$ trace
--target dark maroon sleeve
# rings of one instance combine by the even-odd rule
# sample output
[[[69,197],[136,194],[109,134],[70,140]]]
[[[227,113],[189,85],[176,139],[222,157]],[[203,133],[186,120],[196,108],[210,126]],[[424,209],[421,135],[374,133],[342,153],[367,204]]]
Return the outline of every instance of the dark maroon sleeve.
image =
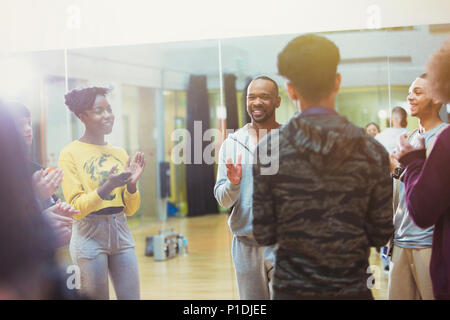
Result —
[[[425,155],[425,150],[415,151],[407,154],[399,160],[406,169],[403,179],[405,185],[407,206],[412,219],[417,226],[424,228],[434,225],[450,206],[450,131],[447,127],[437,138],[433,149],[428,158]]]

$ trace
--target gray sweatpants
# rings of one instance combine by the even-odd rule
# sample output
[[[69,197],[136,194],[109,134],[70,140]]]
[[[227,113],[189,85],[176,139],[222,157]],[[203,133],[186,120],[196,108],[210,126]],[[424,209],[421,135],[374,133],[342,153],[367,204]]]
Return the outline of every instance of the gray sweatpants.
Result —
[[[135,248],[135,244],[127,223],[126,217],[124,213],[108,215],[89,215],[73,224],[72,238],[70,244],[70,251],[73,262],[79,266],[81,274],[81,293],[89,298],[94,299],[109,300],[109,291],[108,272],[111,278],[118,300],[136,300],[140,299],[140,289],[138,263]]]
[[[247,244],[240,240],[234,235],[232,245],[232,256],[234,264],[239,296],[241,300],[270,300],[272,293],[270,282],[271,282],[274,263],[274,253],[272,247],[261,247]]]

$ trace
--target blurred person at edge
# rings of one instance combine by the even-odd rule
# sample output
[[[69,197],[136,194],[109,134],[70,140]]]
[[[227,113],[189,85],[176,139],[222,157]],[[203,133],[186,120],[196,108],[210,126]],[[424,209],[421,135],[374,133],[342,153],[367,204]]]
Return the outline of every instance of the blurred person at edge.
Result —
[[[365,132],[371,136],[374,137],[378,134],[380,133],[380,129],[378,125],[376,123],[372,122],[371,122],[367,124],[364,129],[365,129]]]
[[[31,148],[33,141],[33,135],[31,114],[28,108],[24,105],[18,102],[6,102],[8,108],[14,117],[15,122],[20,134],[23,138],[26,148],[26,154],[29,165],[28,166],[29,172],[32,177],[32,181],[35,192],[43,210],[43,214],[48,218],[51,225],[57,236],[57,242],[58,246],[63,246],[67,244],[71,236],[71,227],[73,223],[72,216],[79,212],[68,204],[63,202],[54,194],[62,183],[63,177],[63,173],[62,169],[57,168],[53,170],[49,168],[44,168],[39,164],[32,160],[31,152]]]
[[[0,101],[0,147],[2,151],[0,158],[0,200],[2,204],[0,212],[0,299],[61,299],[76,298],[76,292],[68,290],[62,272],[58,267],[55,256],[56,246],[56,236],[48,222],[41,213],[40,205],[32,185],[31,175],[24,168],[29,166],[26,150],[22,137],[18,133],[13,116],[4,102]]]
[[[247,110],[252,122],[247,124],[236,132],[228,136],[222,145],[219,152],[219,163],[216,183],[214,189],[214,194],[220,205],[228,208],[233,207],[228,222],[230,230],[233,234],[232,251],[232,257],[234,265],[240,300],[267,300],[271,298],[271,282],[274,262],[273,247],[260,246],[254,238],[252,224],[253,217],[252,206],[253,187],[252,170],[255,149],[260,140],[279,129],[280,125],[276,120],[276,109],[280,107],[281,100],[278,89],[278,84],[272,79],[266,76],[260,76],[253,79],[247,88],[246,100]],[[241,165],[241,160],[244,155],[244,160]]]
[[[434,225],[434,231],[430,266],[429,270],[432,282],[433,292],[436,299],[450,299],[450,199],[449,195],[450,185],[450,127],[446,127],[435,140],[433,148],[428,156],[423,137],[419,139],[419,146],[415,147],[408,142],[406,136],[401,137],[399,147],[393,154],[405,168],[403,179],[406,191],[406,202],[411,218],[418,227],[426,228]],[[428,86],[432,96],[444,103],[450,103],[450,38],[435,52],[427,63]]]

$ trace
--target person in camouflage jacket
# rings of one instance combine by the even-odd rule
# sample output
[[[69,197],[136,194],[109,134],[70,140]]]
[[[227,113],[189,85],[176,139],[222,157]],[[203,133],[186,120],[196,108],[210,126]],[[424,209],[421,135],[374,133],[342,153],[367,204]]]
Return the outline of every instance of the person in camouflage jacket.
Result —
[[[272,133],[259,143],[256,154],[260,155],[260,150],[271,150],[270,157],[280,162],[277,174],[261,174],[268,163],[259,159],[253,168],[254,182],[253,207],[254,218],[253,223],[255,240],[262,246],[276,245],[273,291],[274,299],[372,299],[369,262],[370,247],[379,247],[386,244],[393,232],[392,209],[392,181],[390,177],[389,157],[383,146],[334,110],[334,98],[340,86],[340,76],[336,71],[339,55],[337,47],[328,39],[312,35],[305,35],[292,40],[278,57],[279,72],[288,78],[288,92],[294,102],[300,100],[300,111],[279,131],[279,146],[275,148],[278,137]],[[324,85],[327,72],[332,74],[330,90],[320,90]],[[305,85],[299,77],[309,77]],[[314,77],[315,68],[321,77]],[[322,63],[321,59],[329,59]]]

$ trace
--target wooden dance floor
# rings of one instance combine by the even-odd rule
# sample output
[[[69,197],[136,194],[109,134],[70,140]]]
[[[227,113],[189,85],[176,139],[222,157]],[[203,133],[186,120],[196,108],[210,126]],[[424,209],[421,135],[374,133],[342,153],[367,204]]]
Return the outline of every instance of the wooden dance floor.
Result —
[[[231,243],[232,237],[227,225],[228,214],[217,214],[191,218],[176,218],[170,219],[165,222],[131,229],[135,239],[139,265],[141,288],[141,299],[162,300],[219,300],[223,299],[228,300],[238,299],[231,253]],[[166,261],[156,261],[151,257],[145,257],[145,237],[158,234],[159,229],[167,226],[174,227],[174,231],[183,234],[188,240],[188,255],[182,255]],[[372,290],[375,299],[387,299],[387,275],[383,272],[379,256],[373,247],[371,251],[370,264],[379,267],[380,272],[376,272],[375,286]],[[64,264],[70,264],[68,249],[64,248],[60,253],[60,258]],[[110,299],[115,299],[114,291],[110,284]]]

